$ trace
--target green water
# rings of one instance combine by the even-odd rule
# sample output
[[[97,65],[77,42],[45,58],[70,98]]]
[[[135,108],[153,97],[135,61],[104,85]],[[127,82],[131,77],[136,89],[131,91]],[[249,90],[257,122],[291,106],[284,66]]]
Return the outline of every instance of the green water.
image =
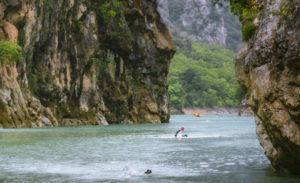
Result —
[[[258,183],[262,182],[267,183],[300,182],[300,178],[295,176],[275,174],[264,154],[256,138],[255,132],[254,119],[250,117],[220,116],[207,115],[200,118],[185,115],[172,116],[169,124],[153,125],[148,124],[136,125],[119,125],[50,128],[34,129],[0,129],[0,182],[105,182],[190,182],[226,183],[233,182]],[[188,138],[173,138],[174,134],[181,126],[185,126],[184,134],[188,134]],[[146,169],[151,169],[153,173],[149,176],[144,175]]]

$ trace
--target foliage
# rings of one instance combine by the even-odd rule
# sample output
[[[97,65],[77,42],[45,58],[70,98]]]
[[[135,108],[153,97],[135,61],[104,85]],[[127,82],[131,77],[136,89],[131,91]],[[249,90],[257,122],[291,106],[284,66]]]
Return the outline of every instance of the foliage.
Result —
[[[52,0],[44,0],[42,1],[44,6],[50,9],[54,8],[53,7],[53,3]]]
[[[243,25],[242,30],[242,37],[243,41],[245,41],[249,40],[254,33],[255,31],[255,26],[253,22],[252,21],[248,21],[250,22],[247,22]]]
[[[217,3],[222,5],[222,2],[227,1],[229,1],[231,8],[232,9],[230,9],[233,14],[239,17],[239,19],[243,26],[242,37],[243,37],[243,41],[247,41],[248,39],[252,37],[252,36],[255,31],[255,27],[253,23],[254,19],[258,16],[258,14],[262,8],[263,7],[261,1],[257,0],[212,0],[213,3]]]
[[[4,65],[7,64],[14,62],[18,62],[17,63],[22,61],[22,48],[18,45],[14,43],[7,41],[0,41],[0,65]]]
[[[74,32],[75,39],[79,42],[83,36],[83,22],[79,20],[75,19],[73,19],[73,24],[72,22],[71,28],[72,32]]]
[[[100,74],[100,73],[104,74],[104,72],[109,72],[109,65],[111,65],[115,67],[117,63],[114,58],[109,58],[109,57],[104,58],[99,55],[95,54],[97,55],[95,55],[89,59],[90,64],[93,64],[95,66],[96,72],[96,77],[99,78]]]
[[[22,28],[21,30],[19,30],[18,36],[17,40],[18,38],[18,43],[20,46],[24,46],[26,42],[26,39],[25,32]]]
[[[105,36],[101,37],[105,39],[106,39],[107,43],[103,44],[104,46],[115,47],[125,45],[132,41],[133,37],[129,28],[128,27],[123,10],[123,6],[124,7],[126,2],[121,0],[96,0],[98,1],[93,1],[93,4],[97,13],[97,18],[101,23],[97,24],[102,26],[100,28],[99,26],[100,33],[102,30],[104,34],[105,31]],[[112,42],[115,43],[115,42],[120,44],[111,44]]]
[[[50,97],[50,96],[54,94],[53,91],[55,86],[54,85],[54,78],[46,67],[42,68],[35,67],[31,65],[28,67],[32,69],[27,70],[27,75],[30,87],[34,95],[35,95],[42,98],[42,102],[46,102]],[[43,83],[42,85],[40,84]]]
[[[100,11],[105,22],[107,23],[111,21],[117,14],[116,11],[115,11],[111,9],[109,9],[110,7],[110,3],[106,2],[107,3],[103,3],[100,7]]]
[[[26,37],[24,28],[25,24],[25,23],[24,19],[23,21],[19,21],[17,24],[17,28],[19,32],[18,31],[18,36],[17,41],[18,39],[18,44],[22,47],[25,45],[26,41]]]
[[[121,8],[123,5],[122,1],[114,0],[110,1],[106,1],[106,2],[102,0],[98,0],[98,4],[97,5],[101,14],[102,18],[105,23],[108,23],[112,21],[115,17],[119,16],[122,12],[121,13]]]
[[[234,64],[234,59],[235,53],[217,44],[196,42],[190,40],[177,35],[175,35],[175,43],[177,46],[178,51],[175,55],[171,63],[168,79],[170,99],[171,101],[171,106],[178,109],[185,107],[205,107],[238,106],[243,95],[239,94],[241,93],[240,87],[235,79]]]
[[[9,5],[7,1],[8,0],[4,0],[2,1],[5,6],[8,6]]]
[[[279,8],[279,13],[281,17],[286,18],[287,18],[287,17],[292,15],[292,9],[288,1],[282,1]]]
[[[66,21],[66,19],[64,15],[59,15],[59,18],[58,16],[57,20],[60,25],[63,25]]]
[[[108,9],[110,5],[108,2],[105,3],[100,6],[101,15],[102,13],[103,17],[103,18],[106,23],[110,22],[116,15],[116,12],[114,10],[110,10]]]
[[[259,11],[262,7],[262,5],[256,0],[230,0],[231,10],[232,13],[238,16],[240,20],[242,23],[242,37],[243,41],[248,41],[252,36],[255,32],[255,26],[253,22],[254,20],[257,16]]]
[[[230,9],[232,13],[240,18],[240,22],[241,21],[245,20],[245,13],[248,12],[259,12],[257,11],[261,10],[262,6],[261,2],[258,0],[212,0],[213,4],[217,4],[221,5],[225,2],[223,1],[228,1],[230,4],[231,9]]]

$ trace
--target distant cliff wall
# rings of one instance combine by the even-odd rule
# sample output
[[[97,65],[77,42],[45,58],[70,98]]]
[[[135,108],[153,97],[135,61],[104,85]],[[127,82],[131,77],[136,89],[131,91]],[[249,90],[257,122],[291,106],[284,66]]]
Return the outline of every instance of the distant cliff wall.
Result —
[[[215,6],[212,4],[212,0],[157,0],[158,4],[158,9],[165,23],[171,28],[173,32],[187,36],[195,40],[205,42],[212,42],[220,44],[232,50],[237,52],[241,44],[241,26],[238,20],[235,16],[231,14],[227,5],[223,7]]]

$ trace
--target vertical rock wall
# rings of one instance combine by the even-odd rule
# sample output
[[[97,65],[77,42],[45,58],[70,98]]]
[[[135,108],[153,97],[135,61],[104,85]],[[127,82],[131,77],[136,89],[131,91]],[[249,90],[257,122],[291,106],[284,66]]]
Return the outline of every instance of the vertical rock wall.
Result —
[[[203,42],[212,42],[220,44],[225,46],[228,48],[237,52],[242,42],[241,37],[241,26],[237,18],[233,15],[230,12],[227,4],[222,7],[212,4],[212,0],[157,0],[158,4],[158,9],[164,21],[172,30],[175,33],[181,34],[195,40]]]
[[[142,122],[153,123],[169,122],[169,103],[166,80],[170,61],[175,51],[171,35],[158,14],[155,0],[144,1],[138,0],[118,1],[68,0],[14,0],[0,3],[0,40],[17,40],[23,49],[23,62],[16,65],[0,66],[1,71],[0,100],[0,127],[10,128],[15,127],[33,127],[67,125],[103,124],[114,123],[138,123]],[[9,26],[18,32],[10,36]]]
[[[263,9],[255,21],[256,27],[256,32],[248,42],[244,43],[236,59],[236,70],[237,76],[240,82],[247,90],[247,96],[248,102],[256,116],[256,122],[258,138],[273,166],[277,170],[290,172],[300,174],[300,0],[263,0]]]

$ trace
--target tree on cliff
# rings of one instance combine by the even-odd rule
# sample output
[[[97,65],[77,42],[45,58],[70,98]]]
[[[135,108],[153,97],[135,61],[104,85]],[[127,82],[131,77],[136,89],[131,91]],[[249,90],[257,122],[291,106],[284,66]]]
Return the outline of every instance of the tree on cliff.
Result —
[[[228,2],[229,2],[230,6],[230,10],[234,15],[238,16],[240,21],[242,24],[242,37],[243,41],[247,41],[252,36],[255,31],[254,19],[256,18],[258,13],[262,8],[263,6],[261,1],[259,0],[212,0],[212,3],[215,4],[222,6]]]

